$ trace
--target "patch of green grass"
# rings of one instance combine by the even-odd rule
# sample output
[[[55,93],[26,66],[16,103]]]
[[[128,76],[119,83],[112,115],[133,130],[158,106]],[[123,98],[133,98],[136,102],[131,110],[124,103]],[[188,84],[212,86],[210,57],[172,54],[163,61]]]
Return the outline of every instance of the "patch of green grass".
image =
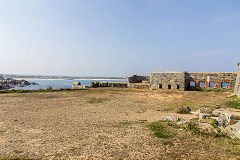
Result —
[[[13,157],[15,158],[0,158],[0,160],[32,160],[27,158]]]
[[[139,120],[140,123],[144,123],[148,121],[146,120]]]
[[[238,100],[234,100],[236,101],[230,101],[226,102],[226,106],[232,108],[236,109],[240,109],[240,101]]]
[[[172,141],[166,140],[161,142],[165,145],[173,146],[174,145]]]
[[[218,122],[215,118],[210,124],[211,124],[211,126],[215,127],[213,128],[218,128]]]
[[[86,102],[92,104],[102,103],[107,100],[109,99],[105,98],[99,98],[93,97],[95,98],[91,98]]]
[[[13,150],[14,153],[18,154],[23,153],[23,151],[17,150]]]
[[[170,106],[168,107],[163,109],[163,111],[172,111],[177,107],[175,106]]]
[[[31,93],[46,92],[53,92],[66,91],[70,91],[85,90],[89,90],[87,89],[63,89],[59,88],[61,89],[51,89],[53,90],[47,89],[32,90],[2,90],[1,89],[0,94],[15,93]]]
[[[185,105],[190,105],[190,102],[183,102],[180,104]]]
[[[149,129],[153,131],[156,137],[161,138],[170,138],[174,136],[175,134],[176,136],[176,133],[168,129],[160,122],[153,122],[148,125]]]
[[[202,91],[205,92],[227,92],[227,91],[231,92],[231,90],[223,89],[219,89],[217,88],[213,89],[207,88],[203,88]]]
[[[105,91],[105,92],[113,94],[121,94],[119,92],[110,90],[109,90]]]
[[[121,125],[128,125],[132,123],[134,123],[126,120],[125,120],[118,123]]]

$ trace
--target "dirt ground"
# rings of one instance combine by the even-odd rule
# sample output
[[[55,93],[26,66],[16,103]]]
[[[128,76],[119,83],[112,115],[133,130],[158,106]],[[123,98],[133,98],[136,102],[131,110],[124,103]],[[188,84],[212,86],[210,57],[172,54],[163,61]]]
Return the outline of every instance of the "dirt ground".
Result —
[[[178,115],[173,111],[177,106],[188,105],[194,110],[204,106],[220,106],[226,102],[229,98],[230,92],[221,92],[173,91],[155,91],[135,89],[103,88],[97,89],[71,91],[30,93],[2,94],[0,96],[0,159],[7,158],[52,159],[67,159],[71,158],[76,159],[160,159],[169,158],[173,159],[177,158],[194,159],[219,159],[238,158],[240,153],[232,151],[230,147],[238,148],[240,144],[236,143],[231,145],[232,141],[201,136],[197,135],[193,135],[189,132],[178,129],[175,137],[168,139],[157,138],[146,125],[152,122],[161,120],[163,115]],[[187,119],[195,118],[193,115],[185,114],[180,114],[177,116]]]

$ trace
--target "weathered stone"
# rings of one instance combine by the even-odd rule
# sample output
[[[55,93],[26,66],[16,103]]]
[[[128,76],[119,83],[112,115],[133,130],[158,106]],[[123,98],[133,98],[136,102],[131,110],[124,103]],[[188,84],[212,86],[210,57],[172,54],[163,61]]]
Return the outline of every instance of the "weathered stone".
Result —
[[[212,114],[199,113],[199,121],[206,120],[204,119],[209,119],[211,115]]]
[[[170,121],[175,122],[179,120],[177,117],[169,116],[164,116],[163,119],[165,121]]]
[[[230,137],[235,138],[240,138],[240,122],[237,123],[233,125],[231,125],[225,128],[228,133]]]
[[[185,114],[189,114],[191,111],[190,107],[188,106],[180,106],[182,107],[178,107],[176,110],[177,113]]]
[[[203,113],[212,114],[212,113],[214,109],[212,108],[201,108],[200,111],[200,113]]]
[[[223,114],[222,114],[218,117],[218,121],[217,119],[218,123],[219,128],[220,127],[223,127],[228,125],[228,119],[227,115]]]

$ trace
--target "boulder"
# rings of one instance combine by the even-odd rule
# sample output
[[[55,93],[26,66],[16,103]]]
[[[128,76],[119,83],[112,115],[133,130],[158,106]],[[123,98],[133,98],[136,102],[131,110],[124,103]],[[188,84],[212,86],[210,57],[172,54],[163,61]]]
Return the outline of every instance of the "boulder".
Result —
[[[176,109],[177,114],[178,113],[183,114],[187,114],[191,113],[191,110],[189,106],[182,106]]]
[[[223,114],[221,114],[218,118],[217,122],[218,120],[218,126],[221,127],[227,126],[229,122],[228,119],[229,119],[227,115]]]
[[[237,123],[233,125],[231,125],[225,128],[231,138],[240,138],[240,122]]]

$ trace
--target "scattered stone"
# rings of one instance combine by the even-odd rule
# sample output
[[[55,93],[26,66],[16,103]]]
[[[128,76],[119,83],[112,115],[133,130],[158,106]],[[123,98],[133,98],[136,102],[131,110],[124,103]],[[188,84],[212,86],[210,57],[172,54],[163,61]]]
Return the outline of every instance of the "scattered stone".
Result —
[[[212,108],[201,108],[200,111],[200,113],[203,113],[212,114],[212,113],[214,109]]]
[[[164,121],[168,121],[177,122],[179,119],[177,117],[169,116],[164,116],[163,119]]]
[[[226,115],[225,114],[221,114],[218,118],[217,122],[218,120],[218,126],[220,127],[224,127],[228,125],[228,119]]]
[[[212,114],[208,114],[200,113],[199,116],[199,121],[206,120],[204,119],[209,119],[211,115]]]
[[[189,106],[181,106],[183,107],[178,107],[176,110],[177,113],[183,114],[187,114],[191,113],[191,110]]]

